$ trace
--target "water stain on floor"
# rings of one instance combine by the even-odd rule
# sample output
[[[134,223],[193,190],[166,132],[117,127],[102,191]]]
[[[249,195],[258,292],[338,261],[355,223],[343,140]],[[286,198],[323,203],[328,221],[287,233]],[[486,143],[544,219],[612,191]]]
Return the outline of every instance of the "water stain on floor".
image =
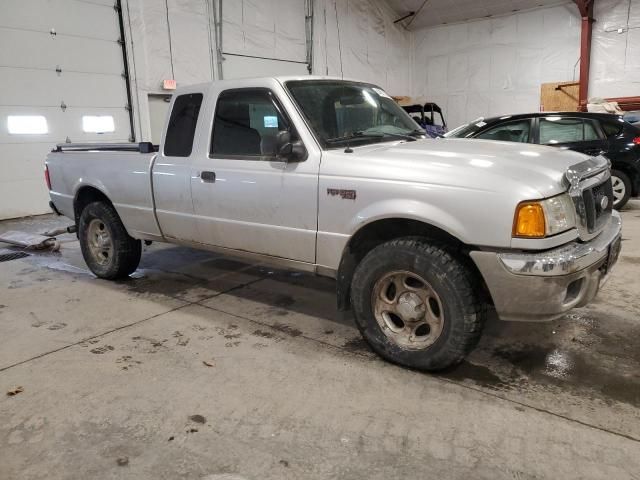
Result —
[[[455,381],[460,381],[471,380],[478,385],[493,390],[499,390],[508,388],[509,382],[503,380],[488,367],[464,361],[459,365],[451,369],[448,369],[438,374],[444,378]]]
[[[471,383],[490,390],[525,396],[543,391],[573,396],[579,401],[587,399],[608,403],[622,403],[638,408],[640,404],[640,324],[626,320],[609,311],[603,311],[598,307],[574,310],[557,321],[541,324],[524,324],[498,321],[488,325],[480,344],[467,360],[457,367],[441,373],[443,377],[458,382]]]
[[[361,337],[356,337],[350,340],[349,340],[342,345],[342,349],[343,349],[349,352],[358,353],[371,353],[372,351],[367,342]]]
[[[603,397],[616,401],[629,404],[635,407],[640,407],[640,377],[636,376],[635,380],[629,375],[604,368],[596,359],[578,352],[559,347],[551,348],[534,345],[514,345],[509,347],[504,346],[494,349],[494,355],[510,364],[514,370],[512,379],[516,379],[518,374],[522,374],[537,383],[545,383],[577,390],[589,389]]]

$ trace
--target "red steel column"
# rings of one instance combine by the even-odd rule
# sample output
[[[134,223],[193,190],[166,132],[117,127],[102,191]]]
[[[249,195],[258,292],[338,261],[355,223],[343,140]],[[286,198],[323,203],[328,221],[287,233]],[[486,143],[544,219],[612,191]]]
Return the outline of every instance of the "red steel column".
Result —
[[[593,14],[595,0],[574,0],[580,12],[582,18],[581,31],[580,66],[579,93],[579,111],[586,111],[587,107],[590,63],[592,36],[592,26],[594,21]]]

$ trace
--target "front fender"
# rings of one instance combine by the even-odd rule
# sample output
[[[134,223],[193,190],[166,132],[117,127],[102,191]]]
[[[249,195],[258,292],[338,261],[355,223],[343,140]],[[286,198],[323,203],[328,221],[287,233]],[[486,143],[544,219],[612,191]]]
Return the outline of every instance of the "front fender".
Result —
[[[434,205],[414,199],[400,198],[392,198],[379,201],[368,205],[357,213],[348,225],[348,230],[350,238],[365,226],[379,220],[390,219],[402,219],[418,221],[438,228],[465,243],[470,243],[469,233],[462,222],[449,213]]]

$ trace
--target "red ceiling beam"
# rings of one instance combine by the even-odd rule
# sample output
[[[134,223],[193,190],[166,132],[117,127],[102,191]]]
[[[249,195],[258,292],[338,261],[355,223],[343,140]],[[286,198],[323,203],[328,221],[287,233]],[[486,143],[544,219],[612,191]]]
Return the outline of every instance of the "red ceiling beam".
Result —
[[[573,0],[578,7],[582,19],[581,32],[580,65],[579,96],[579,110],[586,111],[587,107],[590,64],[592,36],[592,27],[595,20],[593,16],[594,4],[595,0]]]

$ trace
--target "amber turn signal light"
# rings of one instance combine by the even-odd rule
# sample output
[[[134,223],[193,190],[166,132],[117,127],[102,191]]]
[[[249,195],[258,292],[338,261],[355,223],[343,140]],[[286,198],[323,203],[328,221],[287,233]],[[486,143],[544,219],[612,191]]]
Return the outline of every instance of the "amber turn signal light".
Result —
[[[513,227],[513,236],[527,238],[540,238],[545,237],[546,232],[545,217],[543,207],[539,202],[524,202],[519,204],[516,210]]]

